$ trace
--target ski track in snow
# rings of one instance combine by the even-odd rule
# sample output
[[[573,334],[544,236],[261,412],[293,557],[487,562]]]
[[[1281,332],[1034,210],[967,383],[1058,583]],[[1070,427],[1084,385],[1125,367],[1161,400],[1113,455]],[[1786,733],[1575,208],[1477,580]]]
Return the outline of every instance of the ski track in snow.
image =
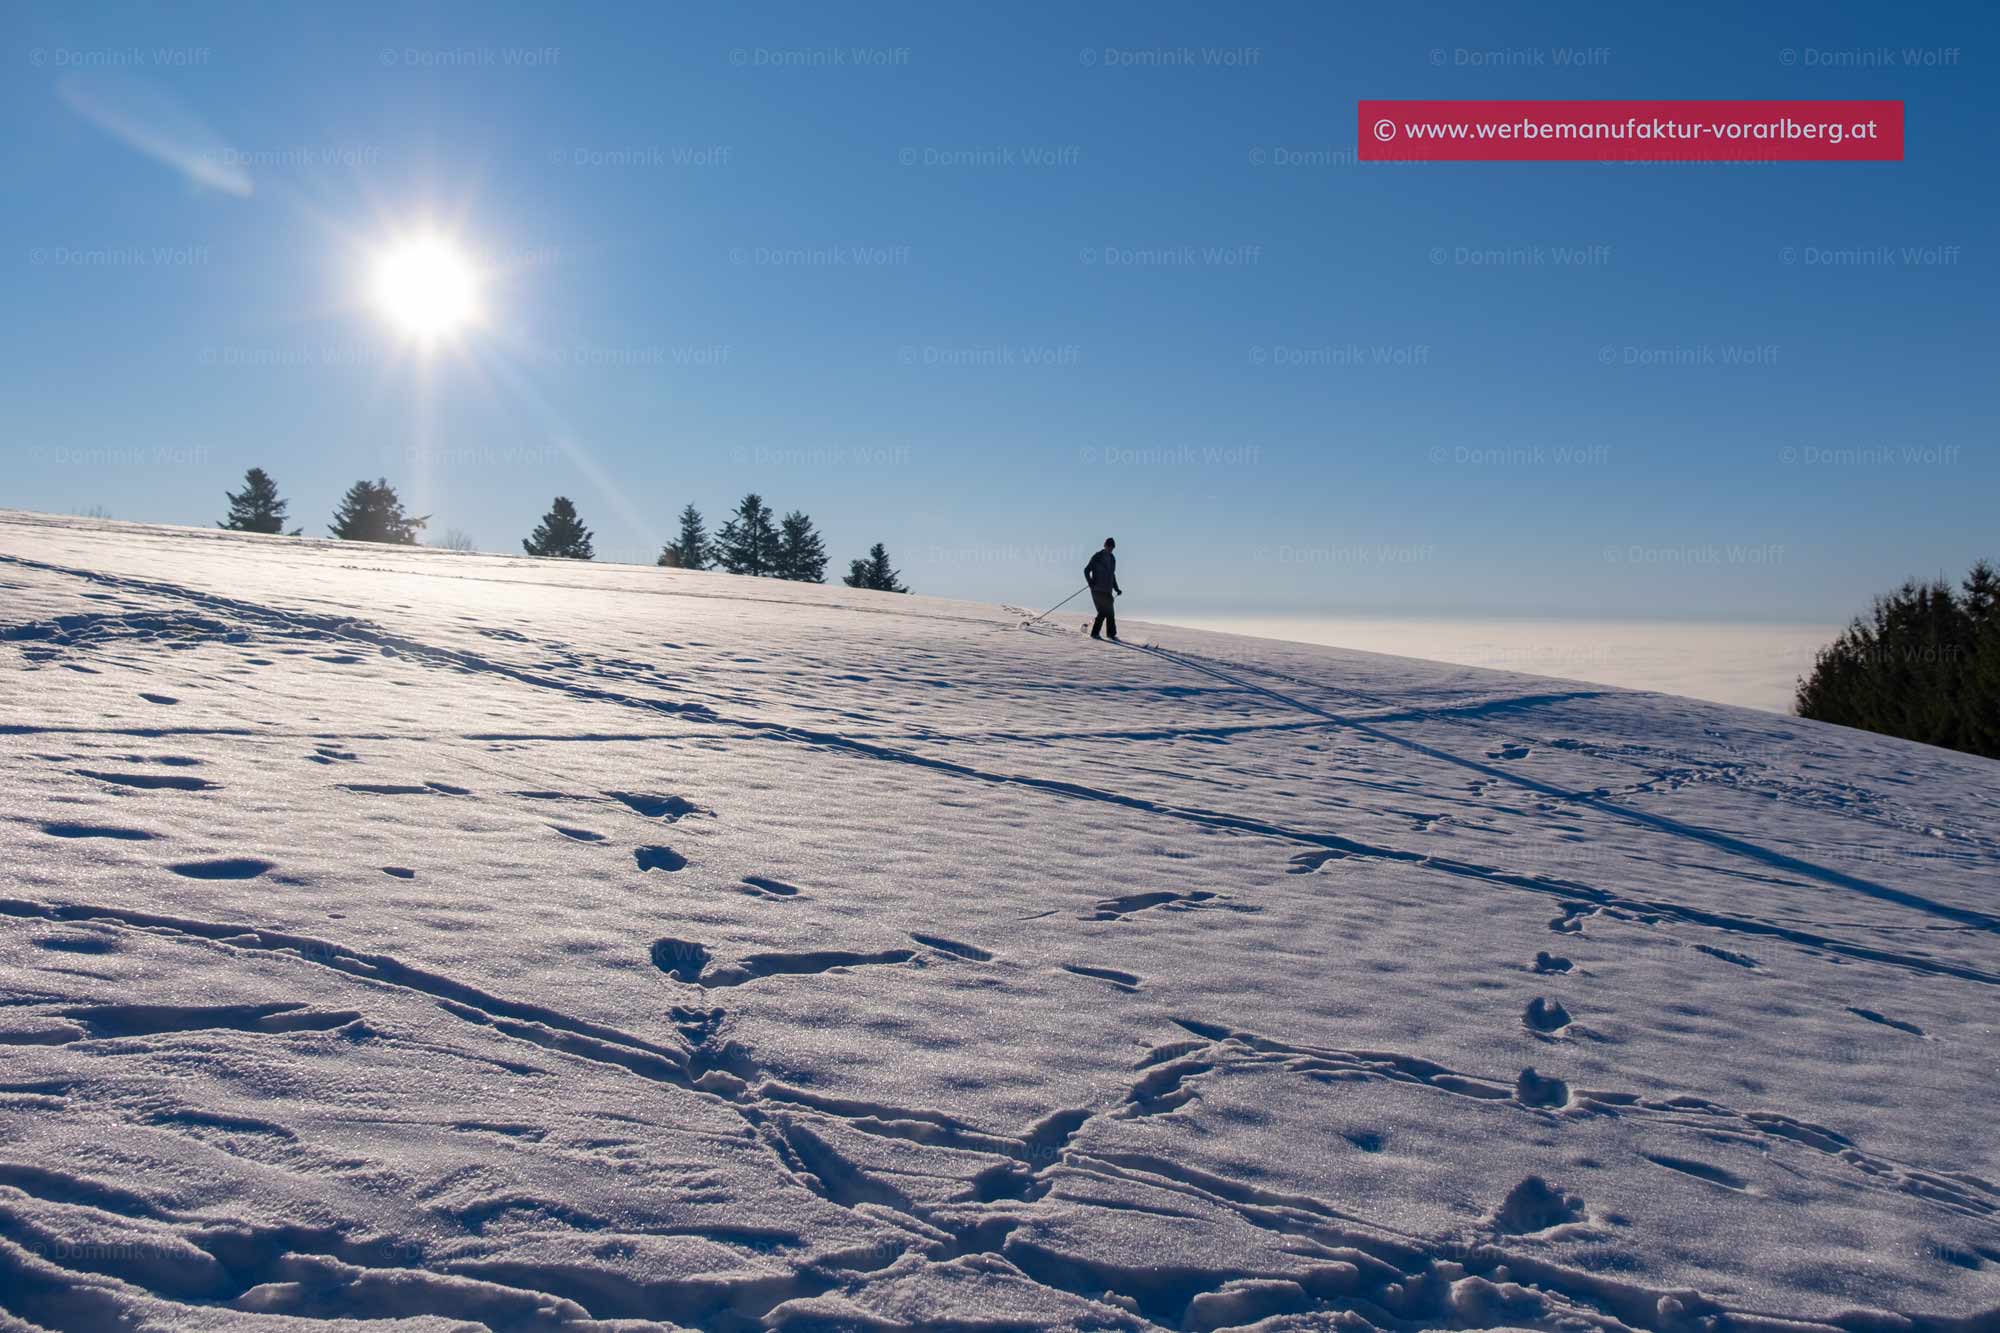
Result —
[[[2000,765],[1789,718],[1562,682],[1139,624],[1115,647],[1006,608],[658,571],[0,514],[0,828],[11,872],[0,898],[0,1312],[45,1329],[233,1327],[851,1329],[1421,1328],[1991,1330],[2000,1319],[2000,1157],[1990,1132],[2000,920]]]

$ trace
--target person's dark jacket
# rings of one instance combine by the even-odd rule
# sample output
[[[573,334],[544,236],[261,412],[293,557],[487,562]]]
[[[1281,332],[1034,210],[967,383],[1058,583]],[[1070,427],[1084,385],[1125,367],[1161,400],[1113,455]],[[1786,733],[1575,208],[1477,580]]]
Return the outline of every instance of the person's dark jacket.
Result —
[[[1115,570],[1116,562],[1114,553],[1109,549],[1100,549],[1092,556],[1085,569],[1086,582],[1093,592],[1117,593],[1122,594],[1122,589],[1117,584]]]

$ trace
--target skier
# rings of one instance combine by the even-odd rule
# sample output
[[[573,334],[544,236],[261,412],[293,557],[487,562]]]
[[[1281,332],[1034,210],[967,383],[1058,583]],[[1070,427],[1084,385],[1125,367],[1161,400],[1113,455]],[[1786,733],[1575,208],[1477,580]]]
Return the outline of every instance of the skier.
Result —
[[[1115,539],[1106,537],[1102,549],[1093,554],[1084,571],[1097,614],[1089,636],[1096,640],[1101,637],[1100,630],[1107,630],[1112,641],[1118,641],[1113,597],[1123,594],[1116,580]]]

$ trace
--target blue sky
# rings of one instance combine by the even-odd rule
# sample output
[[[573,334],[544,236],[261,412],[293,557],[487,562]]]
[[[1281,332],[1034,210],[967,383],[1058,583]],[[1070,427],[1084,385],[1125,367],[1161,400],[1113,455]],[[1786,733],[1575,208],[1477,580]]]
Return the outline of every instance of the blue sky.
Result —
[[[1039,5],[538,6],[404,3],[327,6],[13,4],[0,98],[7,320],[0,322],[0,504],[207,524],[248,465],[267,468],[315,535],[349,481],[386,474],[418,508],[494,550],[515,549],[554,494],[575,498],[605,557],[647,560],[690,500],[715,520],[747,489],[815,516],[839,565],[881,539],[920,591],[1045,605],[1077,585],[1087,551],[1116,533],[1129,612],[1620,615],[1829,620],[1909,575],[1956,574],[1995,547],[1993,20],[1979,8],[1808,4],[1619,12],[1601,6]],[[1856,165],[1353,164],[1355,101],[1359,98],[1903,98],[1909,160]],[[420,357],[362,299],[370,254],[424,222],[445,228],[487,269],[482,327]]]

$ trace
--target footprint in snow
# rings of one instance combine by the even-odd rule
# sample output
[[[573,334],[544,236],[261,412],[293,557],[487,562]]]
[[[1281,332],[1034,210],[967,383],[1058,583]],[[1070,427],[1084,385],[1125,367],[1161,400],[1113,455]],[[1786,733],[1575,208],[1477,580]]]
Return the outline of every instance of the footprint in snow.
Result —
[[[1502,747],[1488,752],[1486,756],[1490,759],[1503,760],[1519,760],[1527,757],[1531,753],[1530,746],[1516,744]]]
[[[550,825],[552,829],[568,839],[583,842],[601,842],[605,840],[605,835],[590,830],[568,826]]]

